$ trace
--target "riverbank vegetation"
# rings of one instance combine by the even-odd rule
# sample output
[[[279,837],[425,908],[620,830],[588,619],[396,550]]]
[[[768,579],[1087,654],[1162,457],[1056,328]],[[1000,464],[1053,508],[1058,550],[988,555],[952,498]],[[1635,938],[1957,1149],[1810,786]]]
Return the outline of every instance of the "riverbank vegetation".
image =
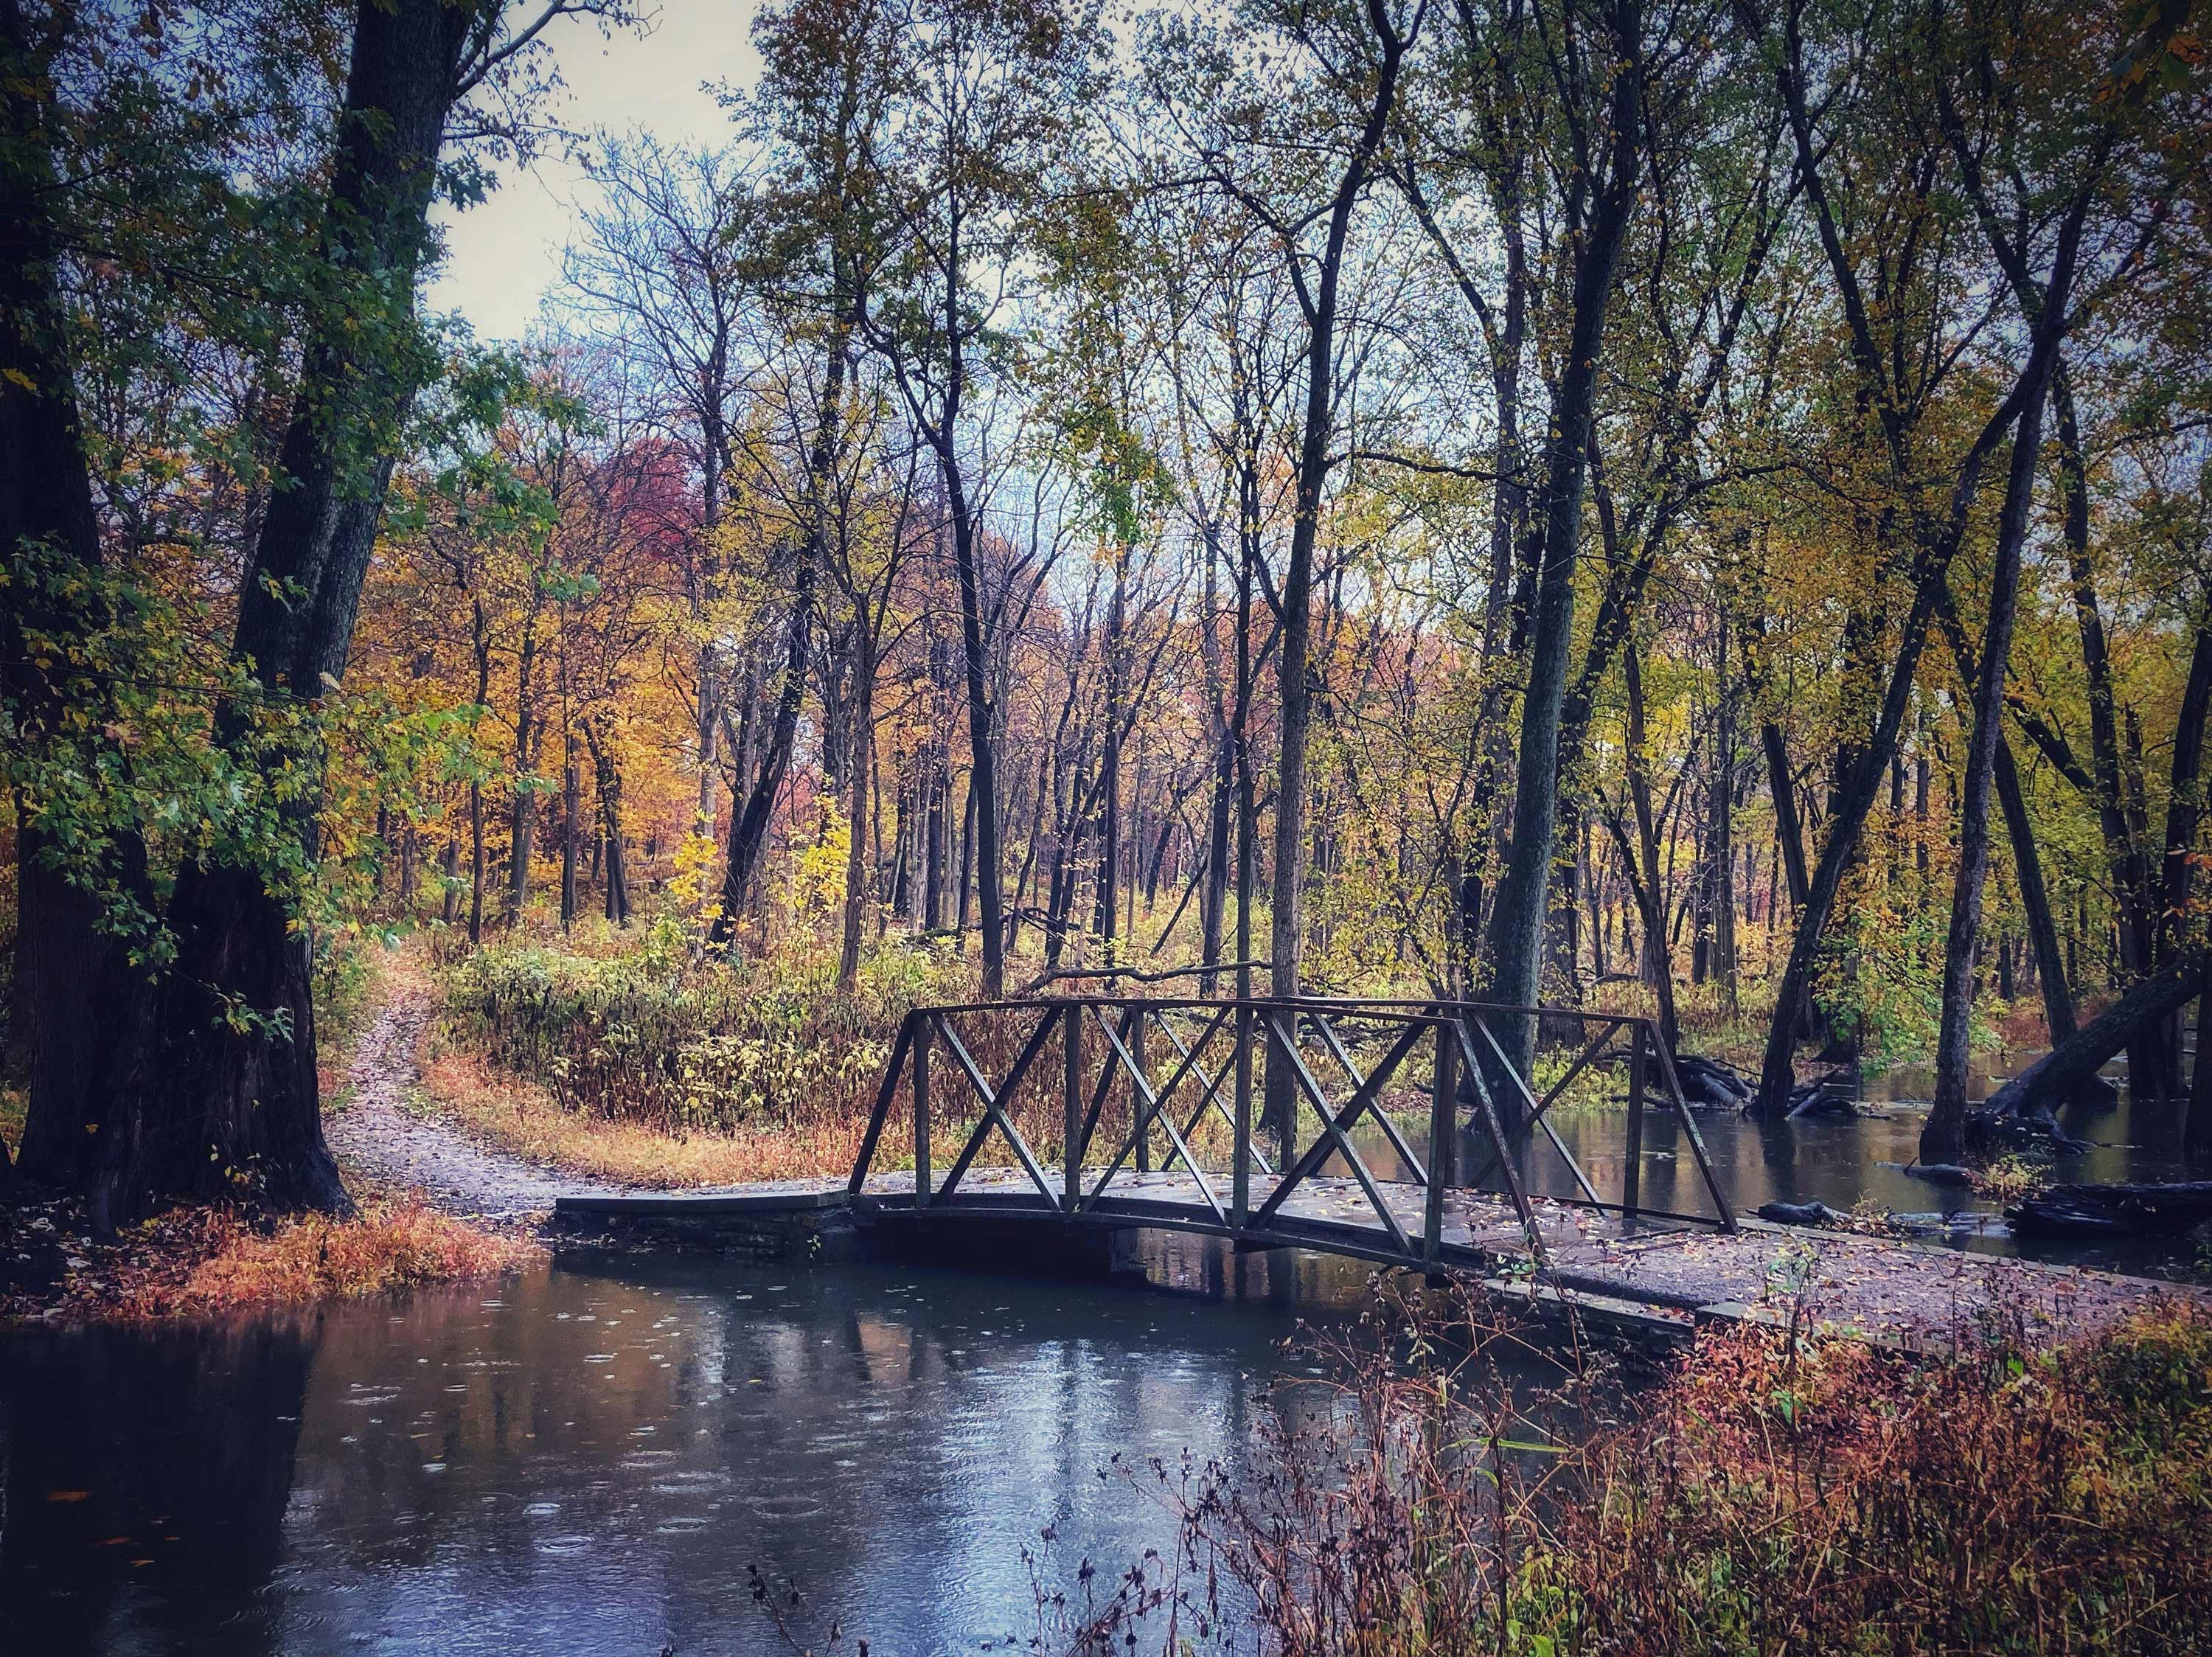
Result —
[[[205,1204],[171,1206],[110,1238],[97,1237],[81,1203],[61,1200],[0,1206],[0,1322],[32,1318],[48,1321],[133,1320],[204,1316],[273,1305],[362,1297],[439,1284],[493,1279],[544,1258],[544,1250],[526,1234],[493,1230],[435,1212],[410,1197],[370,1198],[350,1215],[307,1215],[274,1221],[258,1219],[240,1207]]]
[[[2074,1347],[2039,1349],[1999,1324],[1960,1331],[1955,1352],[1929,1362],[1771,1328],[1710,1331],[1655,1384],[1624,1391],[1610,1368],[1589,1355],[1562,1373],[1557,1342],[1534,1343],[1494,1305],[1414,1292],[1334,1349],[1340,1390],[1330,1408],[1295,1408],[1249,1471],[1160,1466],[1133,1475],[1177,1520],[1178,1544],[1117,1579],[1093,1573],[1062,1586],[1041,1565],[1041,1623],[1069,1652],[1257,1650],[1285,1657],[1708,1653],[2165,1654],[2196,1648],[2212,1601],[2203,1559],[2212,1541],[2212,1327],[2199,1310],[2158,1307]]]

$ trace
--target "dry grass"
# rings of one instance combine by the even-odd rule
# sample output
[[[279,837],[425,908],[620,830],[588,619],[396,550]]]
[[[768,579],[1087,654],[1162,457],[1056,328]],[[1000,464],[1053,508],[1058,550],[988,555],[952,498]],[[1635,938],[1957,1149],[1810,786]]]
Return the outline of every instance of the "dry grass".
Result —
[[[497,1277],[544,1257],[543,1248],[525,1237],[489,1230],[436,1212],[412,1197],[366,1203],[355,1218],[307,1215],[288,1222],[265,1236],[243,1226],[234,1226],[213,1253],[199,1264],[166,1310],[209,1311],[278,1301],[360,1297],[426,1286]]]
[[[1053,1592],[1040,1572],[1039,1623],[1050,1645],[1084,1655],[1252,1648],[1283,1657],[1830,1657],[1830,1654],[2092,1654],[2150,1657],[2203,1649],[2212,1590],[2212,1318],[2182,1306],[2154,1306],[2103,1334],[2054,1352],[2028,1345],[2019,1325],[1965,1329],[1949,1359],[1919,1363],[1862,1345],[1753,1328],[1707,1334],[1661,1384],[1626,1398],[1596,1365],[1555,1382],[1529,1374],[1512,1326],[1480,1296],[1413,1295],[1340,1349],[1342,1387],[1327,1408],[1267,1414],[1255,1466],[1131,1469],[1181,1521],[1178,1546],[1112,1579],[1085,1572],[1074,1592]],[[1223,1580],[1239,1584],[1249,1611],[1227,1604]]]
[[[278,1303],[360,1297],[428,1286],[496,1277],[544,1258],[544,1250],[526,1237],[489,1230],[434,1212],[413,1197],[368,1199],[350,1218],[313,1215],[261,1223],[228,1206],[181,1206],[157,1214],[105,1244],[91,1238],[79,1203],[63,1198],[0,1210],[0,1238],[21,1246],[14,1253],[45,1260],[51,1275],[0,1287],[0,1319],[36,1317],[69,1320],[188,1317]]]
[[[477,1137],[534,1163],[626,1185],[692,1188],[786,1179],[844,1177],[853,1166],[866,1125],[865,1113],[729,1131],[670,1132],[641,1122],[603,1118],[563,1109],[544,1087],[471,1054],[434,1047],[422,1063],[423,1089],[435,1111]],[[897,1166],[902,1148],[886,1143],[878,1153],[881,1166]]]

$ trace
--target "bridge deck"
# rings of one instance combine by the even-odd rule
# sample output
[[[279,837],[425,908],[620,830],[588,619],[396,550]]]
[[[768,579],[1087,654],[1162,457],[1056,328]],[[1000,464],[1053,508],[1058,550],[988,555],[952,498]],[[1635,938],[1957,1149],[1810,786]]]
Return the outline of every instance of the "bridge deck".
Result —
[[[1528,1282],[1584,1303],[1591,1311],[1674,1322],[1777,1320],[1800,1307],[1808,1325],[1884,1342],[1917,1346],[1946,1342],[1954,1330],[1984,1315],[2021,1318],[2045,1339],[2087,1333],[2160,1294],[2212,1301],[2204,1291],[2104,1272],[1967,1252],[1908,1241],[1745,1222],[1735,1234],[1646,1220],[1627,1226],[1617,1215],[1535,1198],[1547,1259],[1538,1273],[1516,1211],[1505,1197],[1456,1189],[1446,1196],[1443,1264],[1454,1271]],[[878,1226],[942,1228],[1027,1223],[1057,1228],[1069,1225],[1018,1168],[972,1167],[952,1197],[915,1209],[911,1173],[872,1174],[865,1185],[862,1218]],[[1387,1231],[1353,1179],[1311,1176],[1297,1186],[1265,1234],[1246,1234],[1250,1242],[1297,1246],[1403,1264]],[[843,1182],[787,1181],[712,1191],[561,1199],[557,1214],[575,1218],[712,1216],[836,1206],[846,1201]],[[1189,1174],[1124,1171],[1076,1224],[1124,1228],[1140,1226],[1226,1234]],[[1382,1183],[1384,1202],[1418,1240],[1424,1191],[1413,1184]],[[1255,1209],[1274,1188],[1272,1179],[1255,1174],[1251,1198]]]

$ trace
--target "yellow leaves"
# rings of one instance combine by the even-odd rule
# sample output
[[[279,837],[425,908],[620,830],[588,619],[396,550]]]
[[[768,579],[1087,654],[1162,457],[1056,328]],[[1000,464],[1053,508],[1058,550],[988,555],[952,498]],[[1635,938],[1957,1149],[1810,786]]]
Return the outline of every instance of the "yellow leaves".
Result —
[[[823,917],[839,909],[844,899],[851,843],[850,827],[835,800],[823,799],[823,819],[818,838],[793,860],[791,878],[794,905],[804,917]]]

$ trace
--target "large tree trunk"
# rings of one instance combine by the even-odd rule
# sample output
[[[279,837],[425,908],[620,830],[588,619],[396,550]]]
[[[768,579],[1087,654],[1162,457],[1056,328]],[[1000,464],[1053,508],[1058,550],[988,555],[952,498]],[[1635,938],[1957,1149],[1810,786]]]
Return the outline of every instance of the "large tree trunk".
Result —
[[[279,454],[280,478],[241,590],[234,652],[270,691],[313,701],[342,678],[401,423],[417,387],[406,351],[360,354],[363,310],[374,308],[397,330],[411,326],[416,277],[428,243],[427,221],[442,134],[477,8],[436,0],[362,0],[322,235],[331,270],[357,287],[360,300],[319,325],[304,355],[298,409]],[[156,1189],[196,1193],[232,1190],[242,1176],[276,1207],[344,1208],[348,1200],[322,1133],[317,1087],[309,942],[281,885],[260,867],[210,861],[180,869],[171,912],[180,947],[162,999],[167,1094],[158,1130],[149,1133],[149,1182]],[[289,831],[306,861],[315,858],[319,787],[309,787],[289,809]],[[295,758],[309,777],[320,779],[325,756],[310,734]]]
[[[1490,994],[1506,1005],[1534,1006],[1540,1000],[1544,927],[1556,827],[1561,713],[1573,642],[1574,570],[1582,533],[1582,501],[1596,394],[1597,371],[1619,253],[1636,204],[1641,149],[1643,9],[1637,0],[1625,0],[1610,11],[1611,52],[1617,54],[1608,122],[1612,151],[1604,186],[1591,206],[1588,224],[1577,241],[1569,334],[1553,404],[1546,453],[1533,635],[1520,725],[1510,844],[1491,919]],[[1525,1076],[1533,1060],[1536,1020],[1518,1019],[1506,1025],[1508,1058]]]
[[[109,888],[150,910],[155,904],[138,838],[123,832],[88,862],[66,867],[24,798],[16,799],[17,921],[10,1053],[29,1105],[19,1163],[33,1178],[94,1191],[94,1222],[106,1231],[125,1215],[143,1144],[135,1101],[149,1029],[150,993],[145,973],[130,966],[126,940],[105,928],[98,890]],[[46,119],[55,96],[16,0],[0,0],[0,565],[14,566],[27,543],[43,546],[42,562],[56,573],[94,569],[100,553],[73,372],[65,353],[52,213],[58,187]],[[59,722],[71,698],[102,693],[100,685],[66,685],[42,672],[24,642],[27,631],[64,631],[73,621],[23,570],[15,570],[0,602],[0,672],[17,757],[32,760],[46,741],[64,740]]]
[[[2118,921],[2120,969],[2125,979],[2148,973],[2156,966],[2157,929],[2152,909],[2148,852],[2132,822],[2118,726],[2118,701],[2091,550],[2087,474],[2070,376],[2063,359],[2055,371],[2051,397],[2056,418],[2063,534],[2088,706],[2094,795]],[[2139,1094],[2156,1097],[2175,1083],[2161,1028],[2139,1031],[2130,1052],[2130,1087]]]
[[[2013,635],[2022,551],[2038,474],[2046,395],[2070,295],[2080,213],[2070,214],[2060,235],[2051,278],[2033,320],[2037,338],[2023,381],[2025,390],[1993,556],[1987,624],[1974,689],[1974,710],[1956,826],[1959,856],[1947,939],[1933,1106],[1920,1140],[1923,1161],[1956,1162],[1963,1152],[1974,977],[1990,844],[1988,810],[2005,713],[2004,689]]]
[[[2208,722],[2212,714],[2212,606],[2208,606],[2199,620],[2192,646],[2191,662],[2176,726],[2164,844],[2160,944],[2160,955],[2170,955],[2186,941],[2193,883],[2192,861],[2204,812],[2203,765]]]
[[[2184,1135],[2184,1155],[2191,1168],[2202,1169],[2212,1164],[2212,1029],[2207,1029],[2207,1013],[2212,1010],[2212,996],[2199,999],[2195,1026],[2196,1051],[2191,1080],[2191,1093]]]

